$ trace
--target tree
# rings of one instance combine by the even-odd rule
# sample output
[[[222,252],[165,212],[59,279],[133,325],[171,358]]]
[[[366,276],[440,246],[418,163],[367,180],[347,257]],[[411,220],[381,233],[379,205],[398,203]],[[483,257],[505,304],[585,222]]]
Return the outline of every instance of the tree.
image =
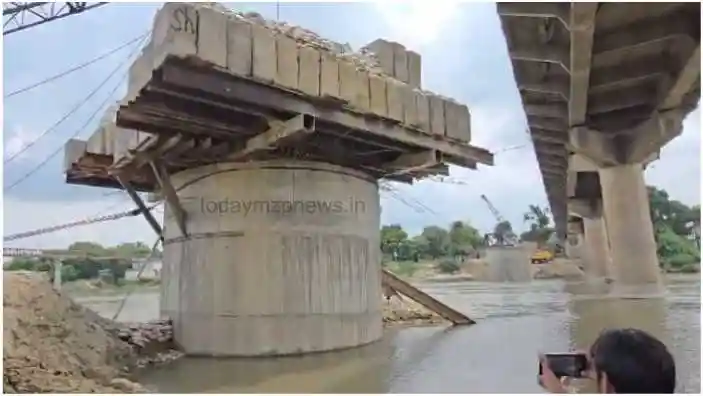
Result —
[[[445,259],[440,261],[437,265],[437,270],[442,273],[447,274],[453,274],[459,271],[460,267],[456,261],[451,259]]]
[[[493,231],[493,236],[498,244],[502,245],[509,241],[514,234],[512,228],[511,222],[505,220],[496,224]]]
[[[540,246],[545,245],[554,232],[554,228],[550,226],[551,224],[551,220],[548,208],[542,208],[536,205],[529,205],[529,210],[524,215],[524,221],[531,223],[528,231],[522,233],[520,237],[521,241],[528,241],[535,242]]]
[[[448,248],[450,244],[449,233],[443,228],[436,226],[428,226],[423,229],[422,235],[427,242],[427,254],[434,259],[444,256],[448,253]]]
[[[477,229],[476,229],[467,223],[460,221],[455,221],[450,225],[449,232],[449,254],[453,256],[466,256],[470,254],[482,244],[482,238]]]
[[[396,259],[401,245],[407,240],[408,236],[407,234],[400,225],[394,224],[395,225],[383,226],[381,229],[381,251],[385,254],[389,255]]]
[[[670,199],[667,192],[652,186],[647,186],[650,209],[650,214],[654,230],[658,256],[662,265],[671,269],[680,269],[700,262],[700,205],[689,207],[679,201]]]

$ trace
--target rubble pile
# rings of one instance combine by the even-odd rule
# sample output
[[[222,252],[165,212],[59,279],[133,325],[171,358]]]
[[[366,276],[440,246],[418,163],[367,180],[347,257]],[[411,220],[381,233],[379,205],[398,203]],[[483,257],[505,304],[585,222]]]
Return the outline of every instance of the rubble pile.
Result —
[[[383,322],[385,326],[396,325],[430,325],[439,324],[445,322],[443,318],[411,300],[403,298],[402,299],[395,297],[383,302]]]
[[[170,348],[172,336],[170,323],[160,322],[126,326],[101,317],[96,313],[79,305],[54,290],[45,275],[40,273],[6,272],[3,279],[3,304],[4,308],[3,339],[4,344],[3,365],[3,392],[8,393],[67,393],[71,392],[88,393],[145,392],[144,388],[124,377],[131,368],[170,361],[181,355]]]

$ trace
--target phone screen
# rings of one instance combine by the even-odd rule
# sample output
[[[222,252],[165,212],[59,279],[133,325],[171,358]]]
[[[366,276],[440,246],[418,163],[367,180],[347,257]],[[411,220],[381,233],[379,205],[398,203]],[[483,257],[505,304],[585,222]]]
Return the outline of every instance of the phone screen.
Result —
[[[559,354],[546,354],[545,357],[550,368],[558,378],[565,377],[580,378],[584,375],[582,373],[588,369],[588,360],[585,354],[575,353],[563,353]],[[542,374],[542,367],[540,363],[539,368],[539,374]]]

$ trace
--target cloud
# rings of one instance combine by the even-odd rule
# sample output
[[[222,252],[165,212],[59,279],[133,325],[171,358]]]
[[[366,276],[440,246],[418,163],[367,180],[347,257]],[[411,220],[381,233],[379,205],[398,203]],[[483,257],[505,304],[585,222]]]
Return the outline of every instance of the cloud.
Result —
[[[20,125],[16,125],[13,129],[14,131],[4,143],[4,160],[7,161],[10,157],[14,157],[14,160],[22,160],[26,158],[29,153],[25,150],[23,153],[22,150],[28,145],[38,138],[39,134],[30,131]]]
[[[407,1],[378,1],[373,4],[384,21],[388,26],[393,39],[403,43],[406,47],[419,50],[423,47],[435,42],[439,39],[445,27],[451,23],[459,3],[446,3],[439,7],[433,2],[427,1],[409,0]]]

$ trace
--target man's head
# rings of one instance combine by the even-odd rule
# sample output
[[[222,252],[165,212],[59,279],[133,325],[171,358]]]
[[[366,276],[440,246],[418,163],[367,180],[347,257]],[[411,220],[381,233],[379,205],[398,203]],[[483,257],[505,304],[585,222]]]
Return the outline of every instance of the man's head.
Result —
[[[590,356],[592,369],[594,369],[600,393],[674,393],[676,382],[676,373],[674,360],[667,348],[662,342],[645,332],[636,329],[605,330],[590,348]]]

